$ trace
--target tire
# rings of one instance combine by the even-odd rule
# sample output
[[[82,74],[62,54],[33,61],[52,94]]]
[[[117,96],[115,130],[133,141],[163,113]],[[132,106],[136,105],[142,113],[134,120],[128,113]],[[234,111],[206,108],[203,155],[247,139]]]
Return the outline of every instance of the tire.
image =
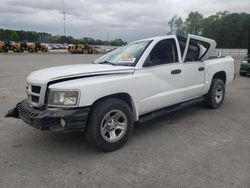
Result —
[[[206,96],[204,104],[205,104],[205,106],[213,109],[217,109],[217,108],[221,107],[222,104],[224,100],[225,96],[225,82],[224,84],[223,80],[219,79],[215,78],[217,79],[213,79],[209,91]]]
[[[88,142],[93,146],[101,150],[106,152],[110,152],[118,149],[122,147],[127,141],[133,130],[133,126],[134,122],[133,115],[132,111],[128,104],[121,100],[116,98],[112,98],[103,100],[94,105],[89,117],[85,131],[85,137]]]

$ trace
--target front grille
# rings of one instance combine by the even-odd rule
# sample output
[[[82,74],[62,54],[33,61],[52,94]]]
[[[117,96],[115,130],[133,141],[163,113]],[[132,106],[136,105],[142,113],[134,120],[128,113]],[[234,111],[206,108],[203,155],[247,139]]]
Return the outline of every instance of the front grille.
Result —
[[[41,88],[42,87],[38,86],[32,85],[31,88],[31,92],[35,93],[40,94]]]
[[[43,105],[45,93],[46,92],[46,88],[45,86],[31,83],[28,83],[27,89],[28,101],[32,106],[39,107]]]
[[[40,96],[41,90],[41,86],[34,85],[30,84],[32,85],[28,85],[28,93],[27,91],[28,96],[28,100],[33,103],[39,103]]]

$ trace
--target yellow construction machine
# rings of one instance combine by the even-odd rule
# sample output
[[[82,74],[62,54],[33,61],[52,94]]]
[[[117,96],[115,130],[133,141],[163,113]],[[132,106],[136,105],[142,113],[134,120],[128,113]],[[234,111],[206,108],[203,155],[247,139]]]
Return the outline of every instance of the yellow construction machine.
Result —
[[[69,48],[70,53],[75,54],[85,54],[86,52],[86,46],[83,44],[77,44],[73,46],[71,46],[70,50]]]
[[[47,52],[48,52],[48,47],[44,44],[39,43],[41,42],[35,42],[35,45],[38,50],[38,51]]]
[[[39,43],[41,42],[37,42],[33,43],[27,43],[26,45],[26,49],[28,52],[32,52],[31,53],[40,51],[44,52],[48,52],[48,47],[44,44]]]
[[[96,54],[99,52],[96,49],[96,48],[90,46],[85,44],[75,44],[77,45],[70,46],[68,49],[69,52],[73,54]]]
[[[11,44],[10,50],[14,52],[23,52],[25,50],[21,45],[21,43],[13,42]]]
[[[8,52],[10,49],[11,45],[9,41],[0,41],[0,52]]]
[[[31,53],[36,52],[38,52],[38,48],[37,50],[35,43],[27,43],[26,46],[26,50]]]

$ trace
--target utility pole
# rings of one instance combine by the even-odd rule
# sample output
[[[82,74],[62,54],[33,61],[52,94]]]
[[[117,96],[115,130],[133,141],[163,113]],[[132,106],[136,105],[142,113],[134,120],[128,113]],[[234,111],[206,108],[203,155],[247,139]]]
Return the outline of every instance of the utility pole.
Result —
[[[66,18],[65,5],[64,0],[63,1],[63,26],[64,32],[64,36],[66,36]]]

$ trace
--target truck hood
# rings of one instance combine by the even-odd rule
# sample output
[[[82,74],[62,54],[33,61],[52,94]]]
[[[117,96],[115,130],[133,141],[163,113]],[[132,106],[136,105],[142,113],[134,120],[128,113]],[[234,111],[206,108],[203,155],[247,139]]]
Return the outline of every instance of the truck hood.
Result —
[[[87,76],[103,75],[110,74],[126,74],[131,73],[134,71],[134,67],[122,66],[118,66],[99,64],[78,64],[76,65],[70,65],[47,68],[35,71],[29,74],[30,75],[26,78],[28,83],[41,84],[46,84],[49,82],[64,79],[69,79]]]

